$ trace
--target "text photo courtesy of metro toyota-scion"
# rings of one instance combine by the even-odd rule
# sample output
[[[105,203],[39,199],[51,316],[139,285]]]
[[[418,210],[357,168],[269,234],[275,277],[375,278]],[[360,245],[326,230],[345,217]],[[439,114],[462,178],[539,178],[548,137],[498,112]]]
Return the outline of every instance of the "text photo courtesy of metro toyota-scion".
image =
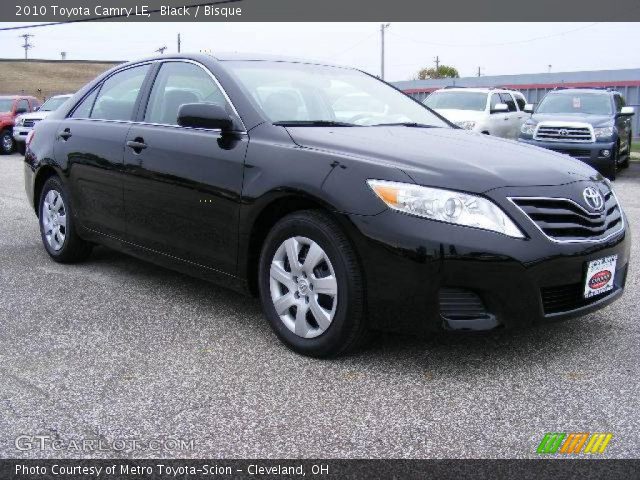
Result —
[[[408,0],[395,5],[311,5],[303,13],[288,0],[242,1],[185,5],[175,2],[106,6],[37,4],[0,7],[0,291],[0,478],[511,478],[636,478],[640,472],[638,234],[640,215],[640,64],[627,47],[640,42],[639,11],[632,5],[602,21],[568,1],[553,12],[506,13],[499,0],[481,10],[478,5],[440,6],[430,11]]]

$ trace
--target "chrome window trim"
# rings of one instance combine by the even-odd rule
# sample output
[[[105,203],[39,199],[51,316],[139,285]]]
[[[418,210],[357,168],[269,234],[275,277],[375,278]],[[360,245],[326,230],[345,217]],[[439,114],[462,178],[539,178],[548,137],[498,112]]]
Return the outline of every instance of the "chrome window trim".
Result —
[[[243,130],[239,131],[235,131],[232,133],[244,135],[248,134],[246,127],[234,104],[229,97],[227,93],[215,76],[208,68],[199,62],[189,59],[183,59],[177,58],[175,59],[157,59],[138,63],[124,67],[115,71],[110,75],[101,81],[99,86],[93,88],[79,100],[67,116],[65,120],[85,120],[97,122],[120,123],[135,125],[140,125],[164,127],[186,129],[200,131],[221,132],[221,129],[213,129],[186,127],[175,124],[163,124],[150,122],[129,120],[114,120],[93,118],[77,117],[72,117],[73,113],[82,102],[98,88],[101,88],[105,81],[106,81],[114,75],[128,69],[149,64],[175,62],[189,63],[197,65],[207,73],[222,93],[225,99],[229,104],[240,122],[242,126]],[[149,92],[149,98],[153,88],[153,84]]]
[[[573,204],[589,215],[593,214],[572,199],[560,197],[506,197],[527,219],[532,224],[548,239],[555,243],[563,244],[586,243],[602,243],[619,234],[625,230],[625,224],[624,213],[621,205],[613,189],[610,190],[620,211],[621,219],[621,224],[619,229],[603,238],[597,239],[578,239],[562,240],[554,238],[546,234],[537,224],[514,200],[557,200],[566,201]]]

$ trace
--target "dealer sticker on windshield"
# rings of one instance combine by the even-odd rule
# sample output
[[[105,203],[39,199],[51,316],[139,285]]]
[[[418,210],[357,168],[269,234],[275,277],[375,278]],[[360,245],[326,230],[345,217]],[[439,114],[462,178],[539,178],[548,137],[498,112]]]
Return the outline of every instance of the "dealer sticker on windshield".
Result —
[[[591,261],[588,264],[584,294],[584,298],[589,298],[606,292],[612,290],[614,286],[614,279],[617,260],[617,255],[614,255]]]

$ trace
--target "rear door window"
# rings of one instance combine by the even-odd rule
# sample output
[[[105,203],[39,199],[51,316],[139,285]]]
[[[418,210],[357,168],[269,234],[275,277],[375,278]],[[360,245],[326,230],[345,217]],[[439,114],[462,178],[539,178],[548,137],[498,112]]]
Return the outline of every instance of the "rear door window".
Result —
[[[112,120],[129,121],[133,119],[137,98],[150,66],[148,64],[126,69],[115,74],[108,78],[101,87],[94,105],[89,117],[93,119]]]

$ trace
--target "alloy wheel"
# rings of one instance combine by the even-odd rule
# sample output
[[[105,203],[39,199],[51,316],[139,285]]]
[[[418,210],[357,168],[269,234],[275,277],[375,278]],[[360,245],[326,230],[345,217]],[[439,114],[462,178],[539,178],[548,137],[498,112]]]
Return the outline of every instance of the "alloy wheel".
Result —
[[[48,191],[43,202],[41,216],[43,229],[46,240],[50,247],[55,251],[59,251],[64,245],[67,232],[67,221],[66,210],[62,196],[58,191],[52,189]]]
[[[317,243],[307,237],[290,237],[279,246],[275,253],[270,266],[270,292],[274,307],[281,320],[290,331],[303,338],[314,338],[325,332],[330,326],[335,316],[338,298],[338,286],[335,271],[327,254]]]
[[[2,147],[5,152],[11,152],[13,149],[13,141],[12,135],[7,133],[3,135],[2,140]]]

